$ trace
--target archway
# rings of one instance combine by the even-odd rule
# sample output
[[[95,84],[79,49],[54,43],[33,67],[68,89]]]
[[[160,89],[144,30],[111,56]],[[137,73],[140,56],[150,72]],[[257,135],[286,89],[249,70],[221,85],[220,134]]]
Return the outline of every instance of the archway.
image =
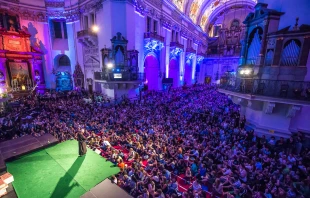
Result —
[[[187,85],[191,85],[192,83],[192,69],[191,62],[189,59],[188,62],[187,60],[185,64],[184,75],[184,81],[186,84]]]
[[[146,76],[146,80],[148,85],[148,90],[159,90],[159,63],[157,59],[154,55],[150,54],[146,56],[144,63],[144,71]]]
[[[173,87],[178,87],[179,85],[180,78],[179,75],[179,66],[178,61],[174,58],[170,60],[169,65],[169,78],[172,78],[173,80]]]

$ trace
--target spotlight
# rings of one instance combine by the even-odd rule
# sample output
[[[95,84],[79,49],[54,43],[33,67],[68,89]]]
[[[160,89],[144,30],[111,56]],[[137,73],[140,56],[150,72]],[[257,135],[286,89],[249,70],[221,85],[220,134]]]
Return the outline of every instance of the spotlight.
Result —
[[[111,69],[112,67],[113,69],[113,64],[112,63],[108,63],[107,66],[107,68]]]
[[[248,69],[247,68],[244,72],[245,75],[249,75],[251,71]]]
[[[240,70],[240,74],[242,75],[246,73],[245,72],[244,70]]]
[[[99,27],[97,25],[93,25],[92,27],[92,31],[95,33],[97,33],[99,31]]]
[[[0,94],[4,93],[3,92],[3,89],[1,87],[0,89]]]

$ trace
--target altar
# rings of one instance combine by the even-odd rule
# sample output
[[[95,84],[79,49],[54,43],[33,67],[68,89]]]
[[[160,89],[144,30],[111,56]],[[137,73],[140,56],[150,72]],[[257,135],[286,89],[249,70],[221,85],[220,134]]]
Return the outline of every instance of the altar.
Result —
[[[45,88],[44,74],[43,69],[42,58],[43,54],[38,44],[31,46],[30,40],[31,36],[27,29],[20,30],[19,20],[18,16],[10,13],[6,11],[5,13],[0,11],[0,93],[8,93],[25,92],[29,91],[30,92],[35,90],[39,91],[39,90],[43,91]]]

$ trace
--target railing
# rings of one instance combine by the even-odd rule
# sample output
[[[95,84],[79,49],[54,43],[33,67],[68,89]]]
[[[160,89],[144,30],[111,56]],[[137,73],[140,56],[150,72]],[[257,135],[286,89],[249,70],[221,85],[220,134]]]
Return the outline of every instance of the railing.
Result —
[[[89,29],[87,30],[82,30],[77,32],[77,38],[78,38],[91,35],[92,36],[97,36],[97,34],[91,30]]]
[[[275,80],[253,79],[244,79],[237,78],[231,79],[223,80],[218,88],[223,89],[230,91],[246,94],[266,96],[271,97],[286,98],[291,99],[306,100],[310,100],[310,81],[295,81]]]
[[[145,81],[145,74],[143,73],[134,73],[126,72],[114,73],[98,72],[94,72],[94,76],[95,80],[108,81]]]
[[[164,42],[164,37],[161,36],[156,33],[151,32],[147,32],[145,33],[144,34],[144,38],[146,39],[147,38],[151,38],[162,42],[163,44]]]

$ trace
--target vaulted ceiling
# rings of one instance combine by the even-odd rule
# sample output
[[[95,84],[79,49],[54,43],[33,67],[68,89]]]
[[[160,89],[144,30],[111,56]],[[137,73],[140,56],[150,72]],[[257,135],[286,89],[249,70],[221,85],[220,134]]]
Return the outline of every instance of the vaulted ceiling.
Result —
[[[215,17],[225,10],[242,6],[249,6],[253,7],[257,2],[257,0],[172,0],[172,1],[180,11],[186,14],[194,23],[198,25],[204,30],[206,30],[210,22]]]

